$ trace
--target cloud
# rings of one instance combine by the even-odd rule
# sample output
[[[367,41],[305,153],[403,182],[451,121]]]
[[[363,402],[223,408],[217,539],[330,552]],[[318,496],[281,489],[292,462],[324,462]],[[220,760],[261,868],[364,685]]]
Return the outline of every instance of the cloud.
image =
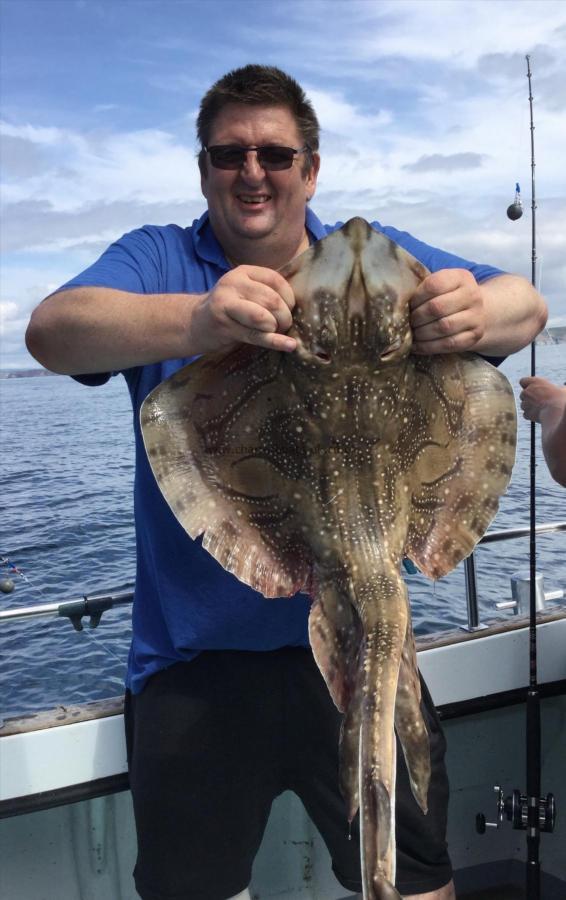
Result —
[[[444,63],[450,68],[474,68],[480,58],[488,54],[516,53],[519,39],[527,40],[527,50],[546,44],[552,35],[556,44],[564,41],[563,27],[565,18],[563,2],[538,1],[536,11],[527,2],[510,4],[504,0],[493,0],[489,4],[478,0],[464,4],[457,0],[424,3],[419,0],[387,0],[371,7],[375,28],[370,28],[367,19],[364,24],[363,35],[357,34],[358,54],[364,58],[389,56]],[[433,33],[441,31],[441,39],[432,39]],[[367,5],[361,0],[362,7]]]
[[[33,162],[26,177],[10,178],[2,185],[4,204],[16,204],[31,200],[47,203],[52,210],[63,212],[76,211],[108,202],[125,201],[142,203],[179,202],[188,197],[200,197],[200,188],[194,153],[167,132],[157,129],[82,134],[68,129],[34,127],[30,125],[16,126],[4,123],[1,131],[25,148]],[[43,156],[37,157],[38,144]]]
[[[88,264],[93,257],[79,251],[72,254],[52,254],[38,258],[35,265],[31,264],[28,258],[11,259],[3,264],[1,285],[2,295],[0,302],[0,368],[12,368],[37,366],[37,362],[28,354],[24,342],[24,335],[32,311],[38,303]]]
[[[216,4],[194,22],[186,4],[170,3],[166,17],[151,2],[108,79],[105,65],[109,19],[117,36],[128,19],[127,3],[102,4],[96,16],[90,1],[78,17],[67,20],[70,56],[41,69],[50,27],[59,36],[59,23],[42,20],[42,29],[24,34],[12,27],[10,79],[4,87],[3,160],[3,303],[15,354],[30,309],[42,296],[85,267],[118,235],[145,223],[189,222],[204,209],[195,159],[194,118],[200,97],[213,80],[232,67],[258,58],[286,69],[303,84],[315,105],[322,125],[322,169],[313,209],[328,223],[357,214],[408,230],[429,243],[530,276],[530,139],[524,53],[531,51],[535,93],[539,266],[554,316],[564,312],[566,171],[561,150],[566,142],[566,13],[563,2],[514,3],[400,0],[288,3],[281,7],[249,0]],[[521,183],[526,214],[515,224],[504,217],[517,181]],[[66,65],[73,72],[79,62],[84,75],[67,94],[60,92]],[[45,77],[39,80],[26,74],[26,48]],[[213,59],[206,51],[213,39],[218,52]]]
[[[421,156],[415,163],[402,165],[405,170],[418,173],[421,172],[448,171],[480,168],[485,157],[481,154],[470,152],[463,152],[449,155],[440,154],[438,153]]]
[[[68,136],[72,140],[74,137],[63,129],[56,127],[35,126],[28,123],[18,125],[14,125],[3,120],[0,124],[0,134],[4,137],[8,137],[17,138],[22,141],[27,141],[33,144],[48,146],[52,146],[63,143]],[[79,138],[79,142],[82,143],[82,138]]]
[[[2,301],[0,304],[0,336],[5,337],[13,328],[13,324],[20,313],[20,309],[18,305],[15,301]]]
[[[319,88],[306,84],[305,90],[315,109],[322,129],[324,133],[346,135],[354,142],[360,133],[367,139],[372,134],[385,128],[391,123],[393,116],[390,110],[377,108],[376,112],[366,113],[353,103],[348,101],[342,93]]]
[[[98,103],[93,108],[93,113],[97,114],[109,112],[113,112],[119,109],[119,105],[114,103]]]
[[[43,155],[34,142],[18,135],[4,134],[2,138],[2,163],[4,174],[11,178],[25,178],[30,177],[40,171],[43,163]]]
[[[190,222],[202,213],[202,201],[189,201],[145,203],[136,200],[108,202],[102,201],[79,209],[59,210],[46,201],[29,199],[9,205],[7,211],[5,228],[0,233],[0,247],[3,253],[58,251],[75,247],[92,246],[94,253],[126,232],[143,224],[166,224],[172,222]]]
[[[515,51],[505,53],[501,52],[484,53],[478,59],[476,67],[477,71],[490,78],[509,80],[514,80],[518,71],[526,71],[526,54]],[[541,73],[548,69],[553,67],[556,60],[556,55],[547,45],[539,45],[531,49],[531,57],[536,60],[537,73]]]

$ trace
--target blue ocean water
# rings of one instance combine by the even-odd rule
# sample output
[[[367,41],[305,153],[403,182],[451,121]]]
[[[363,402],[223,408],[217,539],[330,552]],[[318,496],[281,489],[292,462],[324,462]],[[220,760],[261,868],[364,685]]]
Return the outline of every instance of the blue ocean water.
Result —
[[[0,596],[0,609],[78,598],[90,593],[122,591],[133,584],[135,561],[132,503],[134,465],[132,419],[127,388],[120,376],[100,388],[85,388],[65,376],[0,380],[3,520],[0,553],[24,574],[14,576],[15,592]],[[98,629],[75,632],[67,619],[55,618],[4,622],[0,627],[0,714],[4,717],[121,694],[130,637],[130,609],[122,607],[105,613]],[[408,576],[415,628],[418,634],[460,625],[466,621],[463,566],[434,585],[421,575]],[[509,578],[515,570],[528,568],[528,542],[526,538],[479,548],[476,553],[480,607],[485,618],[495,616],[494,602],[510,597]],[[491,529],[500,529],[528,525],[529,481],[529,424],[520,420],[518,456],[511,485]],[[538,537],[538,563],[548,589],[566,587],[565,534]],[[539,450],[537,473],[538,522],[566,519],[566,492],[551,480]],[[566,349],[563,345],[541,345],[537,350],[538,373],[562,384],[566,376]],[[530,370],[529,349],[507,359],[502,368],[518,394],[518,379]]]

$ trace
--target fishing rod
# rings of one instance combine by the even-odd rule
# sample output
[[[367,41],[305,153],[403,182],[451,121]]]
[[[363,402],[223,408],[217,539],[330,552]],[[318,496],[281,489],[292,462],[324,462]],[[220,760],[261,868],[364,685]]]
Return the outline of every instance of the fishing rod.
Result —
[[[527,860],[526,883],[527,896],[537,900],[540,895],[540,861],[539,857],[540,839],[541,748],[540,698],[537,675],[536,594],[536,463],[535,444],[536,440],[535,423],[531,420],[530,427],[530,608],[529,633],[529,687],[527,693],[526,718],[527,836]],[[532,84],[530,57],[526,55],[529,96],[531,151],[531,283],[536,289],[536,216],[534,126]],[[536,375],[536,340],[531,342],[531,377]]]
[[[18,607],[0,612],[0,624],[5,621],[51,616],[65,617],[69,619],[76,631],[83,630],[82,618],[89,617],[89,628],[96,628],[100,622],[103,613],[115,607],[133,603],[133,591],[126,591],[113,594],[92,595],[60,602],[40,604],[24,607]]]
[[[541,798],[541,730],[540,697],[537,675],[537,643],[536,560],[536,442],[535,422],[530,422],[530,501],[529,558],[530,585],[529,590],[529,681],[526,698],[526,795],[516,788],[511,796],[505,799],[501,787],[495,786],[497,797],[497,818],[495,823],[486,822],[484,814],[478,814],[475,824],[479,833],[485,833],[486,827],[499,828],[505,815],[515,829],[526,830],[527,836],[526,895],[529,900],[540,900],[540,833],[554,831],[556,812],[554,796],[549,793],[545,798]],[[532,77],[529,54],[526,56],[529,97],[531,144],[531,283],[536,289],[536,214],[534,124]],[[508,207],[507,214],[511,220],[520,219],[522,212],[519,184],[516,184],[515,201]],[[531,377],[536,375],[536,343],[534,339],[531,344]]]

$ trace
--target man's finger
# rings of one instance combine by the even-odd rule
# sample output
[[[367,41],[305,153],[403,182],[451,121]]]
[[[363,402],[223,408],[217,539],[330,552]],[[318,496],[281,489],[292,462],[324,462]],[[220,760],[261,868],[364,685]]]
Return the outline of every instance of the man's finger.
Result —
[[[241,272],[247,276],[250,280],[263,284],[272,288],[283,300],[291,311],[295,305],[295,299],[293,290],[291,286],[281,274],[272,269],[256,266],[242,266],[237,269],[233,270],[234,274]]]
[[[432,298],[454,292],[460,288],[464,282],[461,275],[461,270],[455,269],[443,269],[426,276],[417,288],[410,301],[411,309],[417,309]]]
[[[274,330],[261,327],[257,328],[250,325],[246,325],[235,319],[231,320],[230,333],[232,338],[235,343],[245,343],[271,350],[290,352],[296,348],[296,340]]]
[[[252,291],[250,297],[234,299],[226,303],[225,308],[226,315],[231,319],[246,327],[266,332],[286,332],[292,325],[292,316],[290,310],[278,294],[270,290],[269,295],[265,293],[268,289],[264,286],[257,285],[257,291]]]
[[[471,322],[467,312],[459,312],[452,315],[447,315],[427,322],[419,326],[415,327],[411,321],[413,328],[413,338],[415,343],[422,343],[436,340],[440,338],[451,337],[455,336],[460,333],[476,331]]]
[[[418,307],[411,310],[410,317],[411,328],[415,329],[428,324],[455,315],[467,307],[463,304],[461,295],[456,292],[451,292],[446,294],[435,296],[425,301]]]
[[[423,341],[415,340],[411,348],[411,352],[421,355],[432,355],[444,353],[465,352],[473,348],[477,342],[477,336],[475,331],[467,330],[454,335]]]
[[[258,337],[256,341],[253,341],[256,345],[268,349],[283,352],[291,352],[296,349],[297,344],[296,340],[285,335],[277,333],[263,334],[258,333]]]

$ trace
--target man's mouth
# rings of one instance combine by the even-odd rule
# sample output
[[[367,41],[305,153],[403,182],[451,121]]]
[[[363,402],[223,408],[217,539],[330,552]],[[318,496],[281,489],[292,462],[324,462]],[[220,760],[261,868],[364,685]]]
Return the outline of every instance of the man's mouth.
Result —
[[[237,195],[239,200],[245,204],[250,206],[263,204],[271,199],[271,196],[267,194],[244,194],[242,193]]]

